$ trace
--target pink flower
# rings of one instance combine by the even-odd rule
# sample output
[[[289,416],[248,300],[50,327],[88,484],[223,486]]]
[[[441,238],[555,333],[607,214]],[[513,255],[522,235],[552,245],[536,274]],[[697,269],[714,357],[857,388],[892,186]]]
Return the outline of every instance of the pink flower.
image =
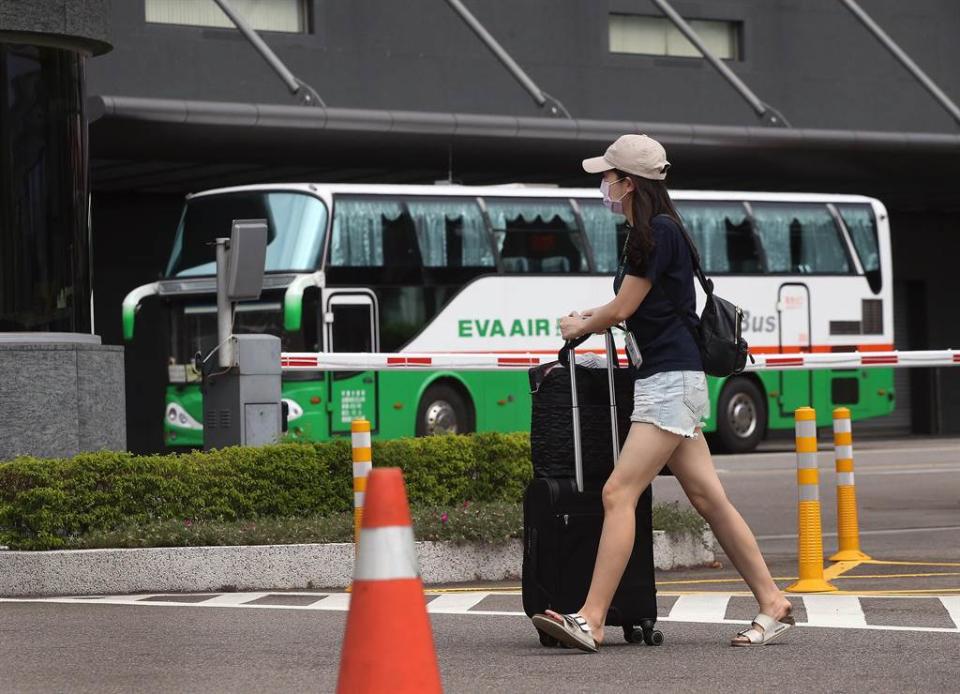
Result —
[[[463,505],[463,509],[466,510],[469,506],[470,502],[467,500],[465,500]]]
[[[192,525],[192,521],[189,519],[184,519],[184,526],[187,527],[191,527]]]
[[[448,515],[446,512],[441,515],[440,519],[443,524],[445,524],[448,520]]]

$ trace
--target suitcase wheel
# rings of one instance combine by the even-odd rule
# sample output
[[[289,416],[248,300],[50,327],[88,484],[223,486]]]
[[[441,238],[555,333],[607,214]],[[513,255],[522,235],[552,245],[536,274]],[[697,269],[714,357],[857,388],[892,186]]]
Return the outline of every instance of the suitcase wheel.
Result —
[[[662,645],[665,637],[661,631],[655,629],[644,633],[644,641],[647,645],[654,646]]]
[[[625,640],[630,643],[638,643],[642,642],[651,646],[658,646],[663,643],[664,637],[662,632],[654,628],[654,622],[650,621],[644,621],[639,627],[629,626],[624,626],[623,631]]]
[[[540,642],[542,646],[550,648],[554,648],[559,647],[562,645],[559,640],[542,631],[538,629],[538,633]]]

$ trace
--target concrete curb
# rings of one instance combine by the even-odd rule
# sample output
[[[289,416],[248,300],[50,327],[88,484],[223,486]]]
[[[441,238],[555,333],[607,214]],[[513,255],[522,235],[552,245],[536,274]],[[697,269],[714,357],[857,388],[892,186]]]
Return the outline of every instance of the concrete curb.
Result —
[[[113,594],[144,592],[181,592],[273,590],[304,588],[342,588],[350,583],[355,549],[351,543],[82,550],[38,552],[0,551],[0,597],[29,596]],[[522,559],[522,541],[512,540],[501,544],[418,542],[417,546],[422,578],[426,584],[511,580],[519,579]],[[657,569],[669,569],[706,564],[714,561],[714,537],[708,530],[701,539],[687,533],[670,535],[662,531],[654,531],[654,562]]]

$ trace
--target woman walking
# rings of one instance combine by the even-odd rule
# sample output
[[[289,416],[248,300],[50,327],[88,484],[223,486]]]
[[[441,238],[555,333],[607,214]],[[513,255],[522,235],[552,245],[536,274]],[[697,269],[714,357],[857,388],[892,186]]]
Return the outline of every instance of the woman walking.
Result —
[[[586,601],[578,613],[563,615],[551,611],[532,617],[536,626],[568,646],[595,653],[603,639],[603,623],[634,546],[636,505],[640,496],[667,463],[695,509],[706,519],[724,551],[752,591],[759,604],[759,616],[730,642],[734,646],[758,646],[767,644],[794,625],[790,603],[774,583],[750,528],[726,497],[701,430],[709,402],[700,352],[689,327],[697,324],[692,256],[680,228],[680,219],[664,183],[669,166],[663,146],[645,135],[625,135],[616,140],[602,156],[583,161],[585,171],[603,175],[600,187],[606,207],[626,216],[629,229],[622,261],[614,283],[615,297],[608,304],[561,318],[561,334],[566,340],[601,331],[625,321],[639,348],[642,361],[637,370],[631,427],[617,464],[603,488],[604,521],[593,575]]]

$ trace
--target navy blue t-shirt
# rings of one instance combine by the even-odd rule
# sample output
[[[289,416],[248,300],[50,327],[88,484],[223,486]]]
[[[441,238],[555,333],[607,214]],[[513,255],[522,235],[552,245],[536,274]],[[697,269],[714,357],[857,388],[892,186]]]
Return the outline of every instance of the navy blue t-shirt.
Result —
[[[646,278],[653,284],[652,288],[633,315],[627,319],[627,327],[634,335],[642,355],[642,364],[636,374],[636,378],[646,378],[660,372],[685,370],[703,371],[699,349],[688,327],[676,312],[679,306],[688,314],[690,325],[697,326],[699,321],[696,311],[693,266],[690,250],[677,223],[667,215],[657,215],[651,222],[654,245],[643,273],[632,267],[625,258],[621,262],[614,283],[614,291],[618,293],[625,274]]]

